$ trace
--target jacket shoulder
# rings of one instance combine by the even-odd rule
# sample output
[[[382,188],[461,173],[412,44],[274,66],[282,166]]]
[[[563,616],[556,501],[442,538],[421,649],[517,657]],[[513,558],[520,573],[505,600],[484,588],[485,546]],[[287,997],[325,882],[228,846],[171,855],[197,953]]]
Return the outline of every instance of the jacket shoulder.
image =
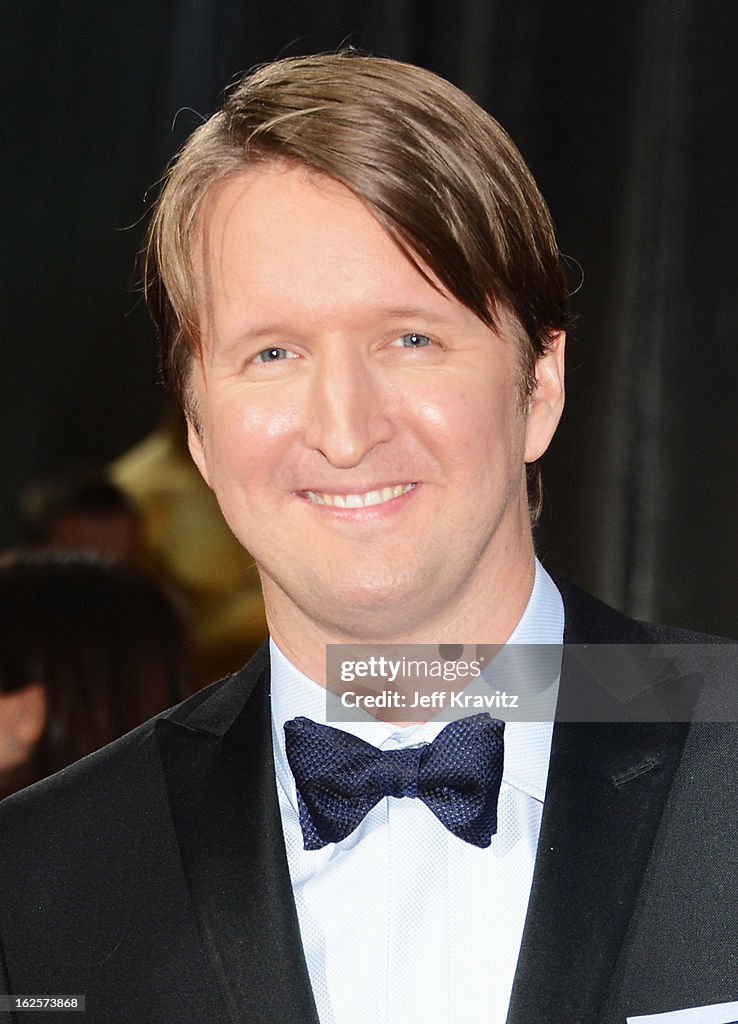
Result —
[[[632,618],[618,611],[559,575],[550,573],[563,598],[565,610],[565,642],[581,644],[649,643],[666,644],[709,644],[736,643],[731,639],[671,626],[648,622]]]

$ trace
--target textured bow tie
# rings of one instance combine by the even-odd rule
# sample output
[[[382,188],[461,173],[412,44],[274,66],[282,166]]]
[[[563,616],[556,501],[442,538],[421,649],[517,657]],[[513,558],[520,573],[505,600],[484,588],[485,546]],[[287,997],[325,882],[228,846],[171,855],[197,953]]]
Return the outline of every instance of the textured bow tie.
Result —
[[[382,751],[352,734],[299,717],[285,723],[286,755],[296,781],[300,822],[306,851],[319,849],[329,843],[341,841],[355,830],[368,812],[385,796],[420,798],[452,834],[478,847],[488,847],[497,829],[497,802],[503,771],[503,743],[504,723],[483,713],[455,721],[446,726],[430,744],[395,750]]]

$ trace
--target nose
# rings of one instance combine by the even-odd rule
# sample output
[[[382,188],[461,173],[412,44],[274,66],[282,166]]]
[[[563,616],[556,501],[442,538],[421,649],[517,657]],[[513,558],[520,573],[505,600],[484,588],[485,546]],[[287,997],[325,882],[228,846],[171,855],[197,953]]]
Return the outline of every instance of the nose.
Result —
[[[309,406],[304,440],[309,448],[319,451],[333,467],[347,469],[359,465],[375,447],[390,440],[393,434],[391,390],[382,376],[380,368],[369,365],[360,352],[350,346],[337,345],[320,360],[316,359],[310,385]]]

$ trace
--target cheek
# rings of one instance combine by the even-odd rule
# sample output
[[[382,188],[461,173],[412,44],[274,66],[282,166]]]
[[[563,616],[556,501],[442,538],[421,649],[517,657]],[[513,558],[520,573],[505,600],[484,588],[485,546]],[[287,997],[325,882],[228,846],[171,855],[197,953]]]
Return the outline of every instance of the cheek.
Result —
[[[288,452],[292,444],[297,426],[297,416],[288,407],[262,396],[233,396],[218,405],[205,424],[205,445],[213,486],[217,495],[246,490],[250,486],[277,479],[284,473]]]
[[[421,424],[429,445],[457,475],[476,477],[481,488],[491,478],[499,478],[504,467],[511,468],[522,461],[525,440],[525,420],[508,396],[490,388],[478,389],[470,387],[456,394],[450,389],[416,406],[417,421]]]

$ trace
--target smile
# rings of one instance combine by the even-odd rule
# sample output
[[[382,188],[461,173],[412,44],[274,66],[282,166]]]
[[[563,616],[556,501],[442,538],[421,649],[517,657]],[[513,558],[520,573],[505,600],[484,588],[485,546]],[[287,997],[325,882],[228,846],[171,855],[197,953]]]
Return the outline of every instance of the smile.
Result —
[[[332,494],[321,492],[307,491],[303,492],[309,501],[318,504],[339,508],[356,509],[379,505],[390,501],[401,496],[416,487],[416,483],[406,483],[369,491],[359,494]]]

